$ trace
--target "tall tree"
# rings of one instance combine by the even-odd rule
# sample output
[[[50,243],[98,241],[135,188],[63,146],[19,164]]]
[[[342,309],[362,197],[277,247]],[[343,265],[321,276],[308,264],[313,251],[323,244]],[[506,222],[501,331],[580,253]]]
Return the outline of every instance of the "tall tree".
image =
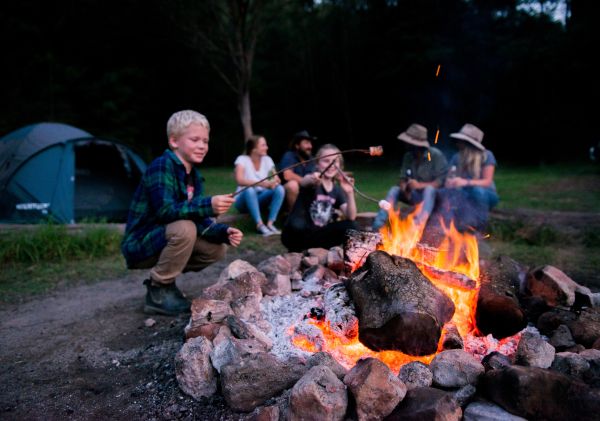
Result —
[[[277,0],[207,0],[200,2],[192,0],[181,0],[174,16],[178,24],[186,31],[190,45],[201,54],[205,55],[206,61],[216,72],[225,83],[237,96],[237,102],[244,140],[253,134],[250,94],[253,68],[258,40],[265,27],[265,21],[271,10],[276,6]],[[172,7],[170,2],[167,7]]]

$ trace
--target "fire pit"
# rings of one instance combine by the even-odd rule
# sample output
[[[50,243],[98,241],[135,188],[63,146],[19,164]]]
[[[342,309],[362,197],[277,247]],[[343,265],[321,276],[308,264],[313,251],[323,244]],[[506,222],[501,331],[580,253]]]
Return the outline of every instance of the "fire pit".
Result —
[[[600,342],[600,311],[596,306],[599,297],[552,266],[527,271],[506,256],[493,261],[480,261],[475,235],[460,233],[450,223],[435,245],[420,242],[423,229],[409,218],[393,220],[390,228],[379,233],[350,231],[344,249],[337,247],[275,256],[254,267],[243,261],[234,261],[192,306],[192,314],[186,330],[186,342],[176,357],[176,372],[181,389],[198,400],[220,392],[233,410],[252,413],[262,419],[338,419],[427,418],[442,414],[451,419],[485,416],[557,419],[593,419],[600,401]],[[348,404],[352,394],[354,405]]]

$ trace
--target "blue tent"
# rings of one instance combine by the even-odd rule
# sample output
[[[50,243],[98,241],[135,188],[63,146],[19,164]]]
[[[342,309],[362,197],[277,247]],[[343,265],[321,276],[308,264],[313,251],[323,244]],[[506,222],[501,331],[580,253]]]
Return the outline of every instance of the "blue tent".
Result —
[[[29,223],[50,220],[62,223],[73,223],[82,219],[93,220],[103,219],[114,222],[124,222],[132,196],[146,167],[145,162],[128,147],[112,140],[100,139],[80,129],[68,125],[56,123],[38,123],[21,128],[0,139],[0,223]]]

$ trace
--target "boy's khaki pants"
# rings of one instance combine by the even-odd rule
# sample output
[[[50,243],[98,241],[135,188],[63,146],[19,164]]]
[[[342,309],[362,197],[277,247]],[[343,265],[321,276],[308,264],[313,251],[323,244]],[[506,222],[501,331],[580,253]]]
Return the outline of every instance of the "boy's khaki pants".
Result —
[[[165,284],[170,284],[174,282],[176,277],[183,272],[192,271],[199,271],[224,257],[227,249],[226,244],[216,244],[197,237],[197,229],[194,222],[187,220],[180,220],[166,225],[166,234],[167,244],[158,256],[154,256],[136,265],[138,269],[151,268],[150,277],[154,283]]]

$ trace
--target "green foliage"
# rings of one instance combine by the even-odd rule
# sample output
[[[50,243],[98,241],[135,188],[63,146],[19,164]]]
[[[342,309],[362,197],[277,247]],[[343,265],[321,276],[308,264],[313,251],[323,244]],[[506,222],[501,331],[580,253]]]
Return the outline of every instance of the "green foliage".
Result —
[[[517,7],[520,2],[335,0],[318,2],[273,0],[236,2],[179,0],[150,0],[142,5],[135,0],[66,2],[23,1],[2,3],[0,33],[11,41],[4,50],[5,62],[19,65],[2,67],[4,108],[0,112],[0,133],[5,133],[35,121],[57,120],[81,127],[98,136],[116,137],[152,156],[165,148],[164,124],[170,113],[182,107],[194,107],[207,114],[213,126],[210,162],[221,165],[232,160],[242,144],[236,89],[249,85],[253,120],[256,131],[265,133],[278,157],[292,133],[305,124],[319,136],[346,147],[371,139],[391,143],[397,142],[394,135],[412,121],[422,122],[432,131],[436,124],[442,127],[442,143],[448,144],[447,134],[457,129],[464,119],[477,119],[486,133],[486,143],[497,155],[530,162],[544,157],[583,156],[593,125],[595,109],[577,98],[583,91],[590,99],[599,96],[593,66],[598,2],[579,2],[571,11],[567,28],[538,13],[520,13]],[[228,46],[252,47],[256,44],[256,55],[229,54]],[[253,63],[250,81],[234,77],[244,63]],[[232,5],[244,6],[235,17],[222,12]],[[440,77],[433,77],[438,64],[443,65]],[[48,18],[61,10],[60,19]]]

